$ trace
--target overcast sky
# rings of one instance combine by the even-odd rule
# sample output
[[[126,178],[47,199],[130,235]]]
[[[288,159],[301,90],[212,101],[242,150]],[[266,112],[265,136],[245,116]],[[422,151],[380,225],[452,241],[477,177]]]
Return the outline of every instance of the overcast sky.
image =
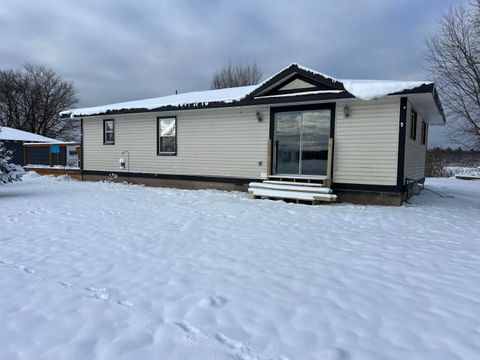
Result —
[[[266,78],[291,63],[296,62],[322,72],[341,78],[360,78],[420,80],[428,76],[422,66],[421,54],[425,37],[435,33],[440,16],[452,5],[464,4],[468,0],[350,0],[324,1],[250,0],[177,0],[173,1],[125,0],[0,0],[0,68],[17,68],[28,62],[48,65],[77,86],[81,107],[173,94],[177,90],[181,92],[209,89],[213,72],[230,60],[234,62],[257,62]]]

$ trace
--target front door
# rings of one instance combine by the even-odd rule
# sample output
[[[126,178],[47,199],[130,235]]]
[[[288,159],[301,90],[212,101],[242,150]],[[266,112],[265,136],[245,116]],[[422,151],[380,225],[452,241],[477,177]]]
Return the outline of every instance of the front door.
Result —
[[[275,112],[274,117],[274,133],[273,170],[274,174],[281,175],[306,175],[323,176],[327,175],[328,149],[328,142],[330,135],[331,109],[317,110]]]

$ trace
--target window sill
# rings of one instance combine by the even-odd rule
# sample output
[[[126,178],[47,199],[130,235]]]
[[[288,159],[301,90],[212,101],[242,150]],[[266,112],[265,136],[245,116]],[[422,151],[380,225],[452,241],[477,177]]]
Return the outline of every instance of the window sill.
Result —
[[[175,156],[178,154],[176,153],[157,153],[157,156]]]

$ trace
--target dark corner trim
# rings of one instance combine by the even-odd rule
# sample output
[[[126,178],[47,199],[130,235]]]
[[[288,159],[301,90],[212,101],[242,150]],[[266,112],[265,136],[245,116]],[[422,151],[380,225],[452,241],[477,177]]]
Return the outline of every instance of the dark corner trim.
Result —
[[[275,149],[274,138],[274,131],[275,133],[274,124],[274,116],[275,112],[270,109],[269,133],[270,151],[270,169],[268,169],[268,173],[270,174],[274,174],[274,157],[275,159],[274,153],[273,153]]]
[[[120,177],[133,177],[149,179],[177,180],[190,181],[222,183],[236,184],[239,185],[244,185],[254,181],[260,181],[260,179],[244,178],[222,177],[188,175],[166,174],[141,173],[131,172],[128,173],[124,172],[107,171],[87,170],[83,170],[81,174],[88,175],[107,176],[112,173],[114,173]]]
[[[332,109],[331,114],[330,133],[330,137],[332,140],[332,147],[331,152],[332,150],[331,159],[331,165],[330,163],[331,169],[330,167],[331,180],[333,181],[334,168],[335,156],[334,157],[335,151],[335,136],[336,116],[336,103],[335,103]],[[328,165],[328,160],[327,163]]]
[[[84,159],[84,122],[82,117],[80,120],[80,162],[81,178],[83,181],[83,177]]]
[[[397,188],[399,192],[404,192],[404,176],[405,154],[406,128],[407,126],[407,114],[408,106],[407,97],[402,97],[400,100],[400,105],[399,128],[398,156],[397,167]]]

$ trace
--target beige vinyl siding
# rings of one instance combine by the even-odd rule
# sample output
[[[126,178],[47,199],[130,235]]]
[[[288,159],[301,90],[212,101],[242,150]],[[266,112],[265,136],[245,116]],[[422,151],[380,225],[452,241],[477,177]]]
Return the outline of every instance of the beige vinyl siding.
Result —
[[[135,114],[84,118],[84,170],[91,170],[121,172],[118,161],[122,151],[128,150],[130,154],[130,172],[225,177],[258,178],[267,171],[269,108],[231,108],[229,109],[195,110],[187,111]],[[157,155],[157,133],[156,122],[157,116],[177,116],[177,156]],[[115,122],[115,145],[103,145],[103,118],[113,118]],[[257,109],[261,112],[264,120],[260,123],[255,116]],[[262,165],[257,164],[261,161]]]
[[[288,83],[278,90],[292,90],[309,88],[313,88],[316,86],[314,85],[299,79],[296,79]]]
[[[400,98],[385,99],[368,101],[354,100],[337,102],[334,147],[333,181],[337,183],[363,184],[370,185],[397,185],[397,173],[400,103]],[[347,103],[350,110],[350,116],[345,118],[344,107]]]
[[[417,110],[417,125],[416,140],[412,140],[410,137],[411,124],[410,117],[413,106],[409,101],[408,103],[406,131],[404,174],[405,179],[412,179],[417,180],[425,178],[425,165],[427,144],[423,145],[422,143],[422,123],[424,120],[427,124],[427,141],[428,139],[428,124]]]

